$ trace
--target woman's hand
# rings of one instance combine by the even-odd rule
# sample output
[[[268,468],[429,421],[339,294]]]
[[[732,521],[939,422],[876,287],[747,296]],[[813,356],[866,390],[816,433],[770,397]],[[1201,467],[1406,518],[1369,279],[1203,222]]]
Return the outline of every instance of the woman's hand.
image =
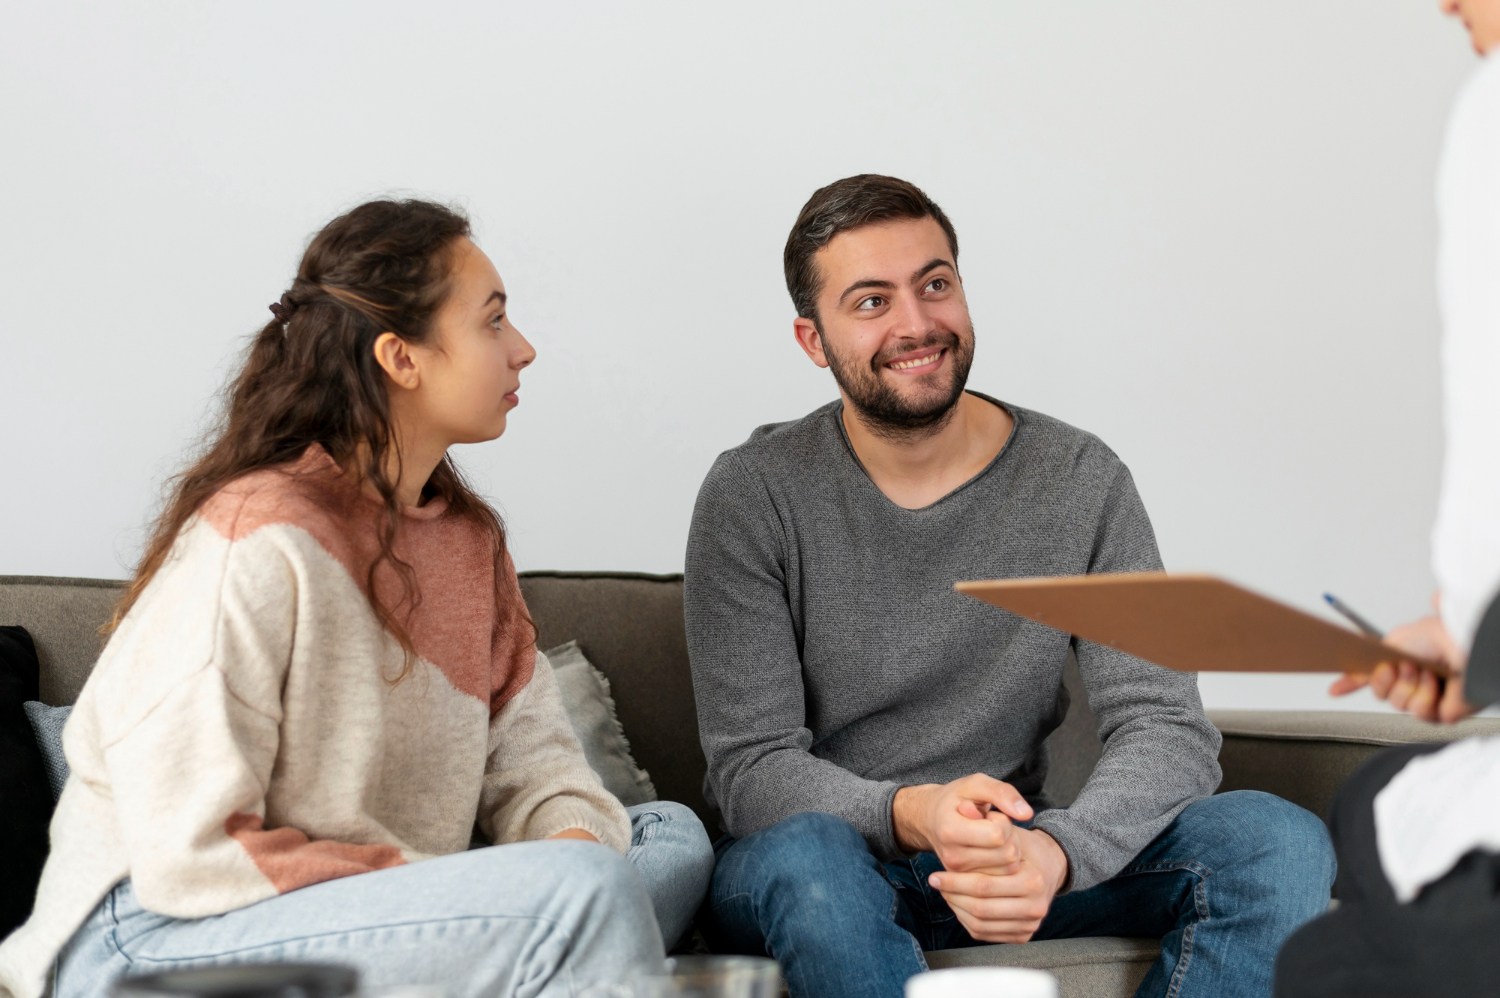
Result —
[[[1368,686],[1376,697],[1387,701],[1393,706],[1429,722],[1452,723],[1474,714],[1478,709],[1463,698],[1463,674],[1467,656],[1448,633],[1440,617],[1434,614],[1395,629],[1385,636],[1384,642],[1415,657],[1443,663],[1453,674],[1445,681],[1432,672],[1406,660],[1380,664],[1370,675],[1346,674],[1333,683],[1329,694],[1342,696]]]
[[[570,839],[594,842],[600,841],[595,836],[581,829],[574,828],[567,829],[547,837],[549,839]]]

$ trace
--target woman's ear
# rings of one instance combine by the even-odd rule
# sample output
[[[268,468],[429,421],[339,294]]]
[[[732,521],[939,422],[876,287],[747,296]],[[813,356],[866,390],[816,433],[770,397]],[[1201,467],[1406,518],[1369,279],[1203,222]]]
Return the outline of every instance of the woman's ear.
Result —
[[[387,375],[397,386],[408,389],[415,389],[420,383],[420,372],[411,348],[407,342],[392,332],[382,332],[373,344],[374,357]]]

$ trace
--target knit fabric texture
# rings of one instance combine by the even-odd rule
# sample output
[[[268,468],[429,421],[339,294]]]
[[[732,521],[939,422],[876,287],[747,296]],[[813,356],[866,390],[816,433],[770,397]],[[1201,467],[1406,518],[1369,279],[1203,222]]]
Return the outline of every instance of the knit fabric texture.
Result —
[[[373,583],[385,606],[395,608],[416,650],[411,672],[401,677],[406,655],[369,605],[365,587],[384,507],[363,495],[322,448],[313,444],[297,462],[249,474],[219,491],[183,529],[168,559],[107,644],[64,729],[63,744],[70,770],[51,827],[52,846],[31,919],[0,946],[0,995],[36,998],[56,953],[112,887],[128,876],[143,906],[177,919],[211,916],[319,882],[466,850],[476,823],[492,843],[540,839],[570,828],[582,829],[623,854],[630,843],[630,819],[588,767],[561,704],[550,666],[537,651],[510,559],[496,570],[495,553],[483,528],[435,500],[404,511],[394,551],[412,570],[421,600],[403,605],[400,577],[385,563]]]
[[[698,494],[687,551],[684,609],[701,736],[708,763],[706,791],[729,833],[740,838],[802,811],[822,811],[848,819],[882,861],[901,856],[892,825],[892,802],[897,788],[984,773],[1013,784],[1039,811],[1034,823],[1057,839],[1071,862],[1069,889],[1085,889],[1115,875],[1188,804],[1212,793],[1219,783],[1219,734],[1203,713],[1195,679],[1014,615],[955,592],[955,581],[1156,570],[1162,568],[1150,523],[1126,466],[1097,438],[1047,416],[1006,404],[1015,421],[1011,436],[993,462],[971,480],[927,507],[910,511],[891,502],[871,480],[851,448],[837,401],[797,421],[759,427],[745,443],[719,456]],[[1044,741],[1068,710],[1061,674],[1072,645],[1105,748],[1095,771],[1071,807],[1051,810],[1041,791],[1047,768]]]

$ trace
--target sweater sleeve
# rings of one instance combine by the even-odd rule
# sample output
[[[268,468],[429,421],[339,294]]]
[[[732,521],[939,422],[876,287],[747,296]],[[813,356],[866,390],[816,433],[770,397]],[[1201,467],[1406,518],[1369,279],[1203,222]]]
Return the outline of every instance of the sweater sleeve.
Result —
[[[278,750],[282,684],[294,641],[298,584],[293,568],[263,535],[232,543],[201,522],[186,529],[171,557],[118,631],[79,703],[83,724],[68,726],[66,751],[83,779],[95,779],[112,797],[132,881],[142,904],[149,910],[179,918],[196,918],[229,911],[302,886],[404,862],[398,848],[312,839],[292,827],[267,828],[265,796]]]
[[[813,736],[807,725],[799,643],[791,613],[784,571],[785,543],[779,518],[764,487],[733,453],[721,455],[700,489],[689,535],[685,579],[685,620],[701,739],[708,765],[707,780],[729,833],[739,838],[803,811],[818,811],[841,816],[862,833],[876,857],[890,860],[902,854],[895,840],[891,810],[898,784],[865,779],[810,752]]]
[[[623,855],[631,843],[631,822],[622,804],[610,794],[588,765],[564,709],[550,662],[539,652],[534,652],[536,660],[529,680],[491,720],[488,755],[480,806],[480,828],[496,844],[543,839],[567,829],[581,829]]]
[[[1174,672],[1109,647],[1074,638],[1073,644],[1089,703],[1098,718],[1103,754],[1086,784],[1070,808],[1043,811],[1034,822],[1059,842],[1070,860],[1069,890],[1083,890],[1113,877],[1189,804],[1214,792],[1222,775],[1217,761],[1221,737],[1203,711],[1194,675]],[[1160,570],[1162,566],[1150,522],[1127,469],[1121,464],[1105,497],[1089,568],[1091,574]]]

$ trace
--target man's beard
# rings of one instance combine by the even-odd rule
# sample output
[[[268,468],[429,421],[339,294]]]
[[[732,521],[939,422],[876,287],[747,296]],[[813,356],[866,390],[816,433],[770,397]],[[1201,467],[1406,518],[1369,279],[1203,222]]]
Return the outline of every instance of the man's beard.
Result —
[[[928,436],[937,432],[950,420],[963,393],[973,358],[973,335],[966,337],[945,330],[932,333],[920,344],[903,343],[894,349],[880,352],[866,368],[839,357],[824,339],[824,351],[835,379],[862,422],[874,433],[894,440]],[[884,365],[896,356],[931,347],[946,347],[951,364],[948,384],[927,386],[904,394],[883,378]],[[930,375],[913,381],[925,381]]]

